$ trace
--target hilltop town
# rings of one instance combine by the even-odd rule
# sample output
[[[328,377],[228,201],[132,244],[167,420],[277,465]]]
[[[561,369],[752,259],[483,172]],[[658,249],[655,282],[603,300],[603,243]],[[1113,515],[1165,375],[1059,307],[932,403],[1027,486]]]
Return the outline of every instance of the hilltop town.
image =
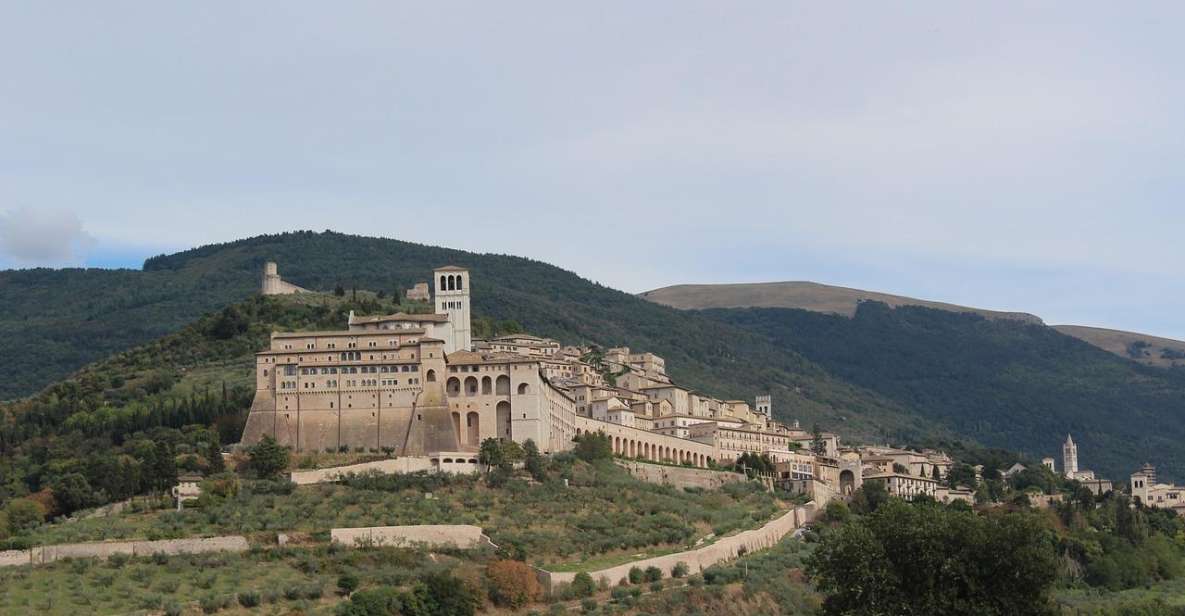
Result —
[[[431,286],[421,282],[405,292],[409,300],[424,303],[424,312],[349,317],[342,331],[273,332],[269,348],[256,354],[256,392],[242,440],[249,447],[266,435],[298,452],[368,450],[424,460],[433,471],[477,472],[480,446],[489,438],[533,443],[545,454],[571,450],[582,434],[602,434],[608,437],[614,455],[629,459],[702,468],[732,467],[752,459],[769,460],[765,475],[792,493],[805,495],[820,506],[873,480],[884,485],[888,494],[910,500],[919,494],[944,502],[974,502],[974,493],[949,481],[953,459],[943,451],[845,445],[838,434],[802,428],[797,421],[789,425],[774,419],[772,396],[755,391],[753,402],[722,399],[672,381],[662,357],[642,350],[565,345],[557,340],[521,333],[484,338],[471,336],[471,271],[454,265],[434,269]],[[1155,471],[1149,465],[1131,478],[1132,493],[1151,506],[1184,505],[1175,486],[1155,483]],[[1062,475],[1101,495],[1111,490],[1113,483],[1079,467],[1077,446],[1069,436],[1063,447]],[[280,279],[275,262],[266,264],[261,290],[265,296],[306,292]],[[1004,479],[1025,469],[1019,464],[1002,472]],[[1042,463],[1056,473],[1052,457]]]

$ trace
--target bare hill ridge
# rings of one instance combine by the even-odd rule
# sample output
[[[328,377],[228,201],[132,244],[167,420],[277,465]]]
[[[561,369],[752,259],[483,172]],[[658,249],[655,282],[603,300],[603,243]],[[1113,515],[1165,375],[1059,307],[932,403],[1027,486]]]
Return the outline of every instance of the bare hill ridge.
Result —
[[[803,281],[781,282],[724,284],[693,284],[675,285],[641,293],[640,297],[662,304],[681,309],[732,308],[753,307],[778,308],[793,308],[849,316],[854,316],[859,301],[874,300],[893,306],[913,305],[963,313],[975,313],[990,319],[1010,319],[1043,325],[1041,318],[1028,313],[995,311],[863,290]]]
[[[1135,360],[1147,365],[1162,367],[1185,366],[1185,341],[1176,340],[1132,332],[1102,328],[1074,325],[1056,325],[1052,327],[1060,332],[1080,339],[1115,354]]]

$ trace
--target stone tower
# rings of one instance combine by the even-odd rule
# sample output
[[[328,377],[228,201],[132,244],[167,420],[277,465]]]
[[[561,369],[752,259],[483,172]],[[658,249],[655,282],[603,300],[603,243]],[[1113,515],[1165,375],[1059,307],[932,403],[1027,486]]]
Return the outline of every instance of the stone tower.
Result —
[[[1078,473],[1078,454],[1076,445],[1073,441],[1071,436],[1067,434],[1067,439],[1063,447],[1063,473],[1068,478],[1072,478]]]
[[[772,418],[772,408],[771,395],[760,395],[756,396],[755,404],[756,412],[768,418]]]
[[[261,295],[282,295],[309,292],[308,290],[284,281],[278,273],[278,269],[277,264],[273,261],[265,262],[261,285]]]
[[[437,286],[434,300],[436,312],[447,315],[449,320],[447,328],[437,329],[445,343],[445,352],[450,353],[460,350],[470,350],[472,346],[470,321],[471,317],[470,306],[470,280],[468,270],[457,266],[445,266],[434,270],[434,282]]]

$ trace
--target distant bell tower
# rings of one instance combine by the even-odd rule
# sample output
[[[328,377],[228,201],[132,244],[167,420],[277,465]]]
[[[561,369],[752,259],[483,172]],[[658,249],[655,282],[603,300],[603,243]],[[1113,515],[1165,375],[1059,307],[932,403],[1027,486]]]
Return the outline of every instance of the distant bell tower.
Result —
[[[772,418],[772,410],[771,395],[757,395],[755,401],[756,412],[768,418]]]
[[[1078,473],[1078,457],[1077,446],[1073,441],[1071,436],[1067,434],[1067,439],[1063,447],[1063,473],[1068,478],[1072,478]]]
[[[467,269],[455,266],[445,266],[434,270],[435,297],[434,302],[437,313],[448,315],[449,326],[438,331],[444,330],[445,352],[450,353],[460,350],[471,350],[472,344],[471,336],[470,287],[469,273]]]

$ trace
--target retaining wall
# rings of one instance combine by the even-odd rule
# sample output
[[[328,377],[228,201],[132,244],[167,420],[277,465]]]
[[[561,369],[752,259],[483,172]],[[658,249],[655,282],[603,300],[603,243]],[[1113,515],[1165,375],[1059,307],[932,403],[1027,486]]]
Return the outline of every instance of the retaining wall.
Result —
[[[743,474],[687,467],[677,467],[633,461],[617,460],[618,464],[626,469],[637,479],[656,484],[669,485],[680,488],[690,487],[706,489],[717,489],[729,483],[740,483],[747,480]]]
[[[811,502],[788,512],[780,517],[769,522],[760,528],[742,532],[736,535],[723,538],[710,545],[682,552],[640,560],[601,570],[588,572],[595,582],[604,580],[610,585],[616,585],[624,578],[628,578],[629,570],[634,567],[645,569],[652,566],[660,569],[665,577],[670,577],[673,569],[680,562],[686,563],[690,573],[697,573],[717,563],[737,558],[743,552],[750,553],[771,547],[788,534],[812,520],[816,513],[815,503]],[[539,570],[540,581],[549,589],[559,583],[572,583],[577,572],[551,572]]]
[[[377,471],[385,474],[408,473],[431,470],[432,466],[429,457],[400,457],[396,458],[322,469],[300,470],[291,472],[290,477],[291,481],[299,485],[333,482],[350,473],[361,473],[371,471]]]
[[[99,542],[54,545],[38,547],[27,550],[17,550],[0,552],[0,566],[13,566],[29,564],[46,564],[65,558],[91,558],[106,559],[117,554],[123,554],[129,556],[146,556],[156,553],[177,554],[203,553],[224,551],[233,552],[242,552],[248,549],[247,539],[241,536],[224,536],[219,537],[148,541]]]
[[[409,525],[404,526],[369,527],[357,528],[340,528],[331,530],[331,540],[348,546],[367,545],[391,547],[415,547],[472,549],[490,541],[484,536],[481,527],[469,525]]]

